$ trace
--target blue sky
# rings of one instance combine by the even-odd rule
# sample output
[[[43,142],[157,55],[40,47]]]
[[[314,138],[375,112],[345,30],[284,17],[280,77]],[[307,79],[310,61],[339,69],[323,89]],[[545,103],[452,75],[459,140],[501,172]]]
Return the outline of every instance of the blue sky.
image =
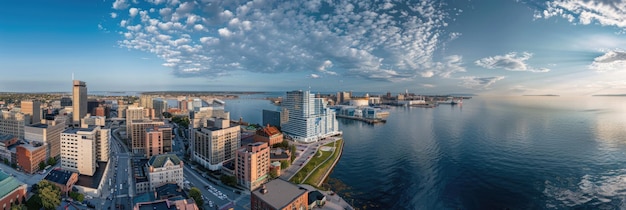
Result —
[[[323,92],[350,90],[362,92],[412,92],[428,94],[467,93],[502,95],[545,94],[580,95],[626,93],[626,1],[591,1],[574,0],[540,1],[505,0],[499,1],[439,1],[435,0],[413,1],[349,1],[273,1],[267,0],[237,1],[198,0],[194,1],[166,0],[68,1],[62,3],[43,1],[9,1],[0,10],[0,91],[70,91],[71,76],[86,81],[90,90],[106,91],[181,90],[247,90],[276,91],[309,88]]]

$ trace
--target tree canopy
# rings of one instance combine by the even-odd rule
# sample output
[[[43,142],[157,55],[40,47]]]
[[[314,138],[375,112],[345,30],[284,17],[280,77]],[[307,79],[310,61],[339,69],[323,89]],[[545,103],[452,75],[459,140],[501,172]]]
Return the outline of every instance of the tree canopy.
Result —
[[[57,186],[46,180],[42,180],[37,184],[38,186],[38,193],[36,194],[40,199],[40,203],[43,208],[48,209],[54,209],[58,206],[60,205],[61,197],[60,192],[60,188]]]
[[[195,187],[192,187],[189,192],[189,197],[193,198],[196,203],[198,207],[202,206],[204,201],[202,199],[201,193],[199,189]]]

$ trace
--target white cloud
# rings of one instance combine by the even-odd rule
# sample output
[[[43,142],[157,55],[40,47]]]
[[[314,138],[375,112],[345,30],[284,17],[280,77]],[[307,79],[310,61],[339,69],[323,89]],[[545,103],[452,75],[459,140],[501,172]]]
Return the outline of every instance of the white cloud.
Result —
[[[489,87],[490,86],[496,82],[505,78],[504,76],[485,77],[467,76],[459,78],[462,80],[461,86],[468,88],[477,89],[488,89]]]
[[[535,14],[536,19],[542,17],[546,19],[553,17],[561,17],[573,23],[577,20],[579,24],[587,25],[593,23],[597,23],[604,26],[613,26],[625,29],[626,27],[626,1],[599,1],[577,0],[557,0],[546,2],[546,8],[542,11]]]
[[[130,8],[129,10],[129,14],[131,18],[136,16],[138,14],[139,10],[136,8]]]
[[[310,74],[308,77],[313,79],[317,79],[321,77],[320,75],[316,74]]]
[[[111,18],[117,18],[118,15],[116,14],[118,13],[112,12],[110,14]]]
[[[181,76],[203,76],[214,77],[234,70],[269,73],[292,72],[306,72],[321,75],[335,75],[393,82],[411,80],[419,76],[432,77],[437,76],[449,78],[451,74],[465,71],[461,57],[456,55],[435,59],[435,54],[442,42],[459,37],[458,33],[446,33],[445,28],[450,19],[448,14],[436,0],[426,0],[419,3],[383,1],[377,2],[349,0],[324,5],[320,0],[306,1],[282,1],[269,4],[260,0],[239,2],[227,1],[170,1],[149,0],[149,4],[137,4],[132,6],[143,6],[136,12],[129,11],[131,18],[120,22],[122,38],[118,43],[121,47],[153,53],[168,66],[173,68],[175,74]],[[166,60],[176,58],[184,62],[174,64]],[[140,20],[133,19],[139,13]],[[159,13],[148,13],[151,9]],[[192,72],[188,69],[200,68]]]
[[[603,72],[607,71],[611,71],[626,70],[626,52],[622,51],[609,51],[602,55],[603,56],[596,57],[592,63],[589,67],[591,69],[597,71]]]
[[[113,4],[112,8],[118,10],[126,9],[129,5],[127,1],[125,0],[115,0],[115,2]]]
[[[513,52],[506,54],[483,58],[476,61],[475,62],[476,65],[489,69],[503,69],[511,71],[518,71],[541,72],[549,72],[550,70],[546,68],[534,68],[529,65],[525,62],[533,56],[531,53],[525,52],[518,56],[519,53]]]

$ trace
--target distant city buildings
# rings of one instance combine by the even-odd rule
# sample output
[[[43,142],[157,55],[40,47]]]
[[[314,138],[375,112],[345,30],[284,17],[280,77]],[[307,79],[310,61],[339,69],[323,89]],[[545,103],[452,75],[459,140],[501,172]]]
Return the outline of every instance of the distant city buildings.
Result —
[[[253,190],[257,188],[269,178],[270,158],[270,149],[267,142],[255,142],[244,146],[237,150],[237,154],[235,172],[238,184],[245,187],[246,189]]]
[[[150,185],[150,190],[153,191],[158,187],[162,186],[169,183],[177,184],[181,189],[183,186],[183,169],[184,165],[183,161],[174,154],[162,154],[160,155],[152,156],[147,163],[149,181]]]
[[[96,172],[97,161],[108,161],[110,130],[106,129],[102,129],[96,126],[91,126],[88,128],[70,128],[61,133],[61,165],[62,169],[79,173],[83,175],[92,176]]]
[[[39,142],[46,143],[47,147],[47,158],[53,158],[58,159],[60,156],[60,142],[61,134],[65,129],[65,121],[59,117],[54,120],[45,120],[45,122],[33,124],[28,126],[25,126],[24,129],[25,134],[24,135],[26,140]]]
[[[85,82],[77,80],[73,80],[73,84],[72,107],[73,124],[76,125],[80,125],[80,121],[87,113],[87,87]]]
[[[41,104],[39,101],[35,100],[23,100],[25,101],[21,101],[21,105],[20,106],[21,112],[30,116],[30,123],[39,123],[41,120]]]
[[[102,116],[91,116],[91,114],[87,114],[81,121],[81,123],[80,127],[87,128],[85,127],[94,126],[104,127],[106,124],[106,117]]]
[[[236,151],[240,144],[241,138],[240,127],[237,125],[230,125],[230,120],[221,118],[217,119],[215,118],[208,123],[214,124],[208,127],[196,128],[193,129],[193,136],[191,144],[192,145],[192,159],[199,163],[201,165],[210,170],[219,170],[224,162],[235,159]]]
[[[296,141],[305,142],[314,142],[327,137],[341,134],[338,127],[338,123],[335,117],[335,112],[326,106],[326,104],[322,98],[316,98],[308,91],[291,91],[286,93],[286,97],[282,103],[282,108],[288,113],[281,113],[287,115],[288,119],[281,124],[282,131]]]
[[[155,118],[163,118],[163,117],[162,113],[166,112],[168,107],[167,102],[166,100],[162,99],[158,98],[160,99],[153,99],[153,105],[155,116]]]
[[[0,134],[9,134],[15,136],[19,139],[24,139],[24,126],[30,124],[30,116],[19,112],[14,110],[8,111],[4,110],[0,110]]]

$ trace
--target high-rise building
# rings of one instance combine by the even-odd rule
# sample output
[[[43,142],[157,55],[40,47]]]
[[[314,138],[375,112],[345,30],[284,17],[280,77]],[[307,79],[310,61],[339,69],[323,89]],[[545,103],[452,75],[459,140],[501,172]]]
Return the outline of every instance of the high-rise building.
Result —
[[[0,110],[0,134],[9,134],[14,136],[20,139],[24,139],[24,126],[30,124],[30,118],[26,115],[22,113],[15,111],[11,110],[11,111]]]
[[[30,121],[32,124],[39,123],[41,120],[41,105],[39,101],[35,100],[23,100],[25,101],[21,101],[21,112],[30,116]]]
[[[270,159],[270,148],[266,142],[254,142],[238,149],[237,152],[235,172],[238,183],[250,190],[253,190],[257,188],[267,180],[269,175]]]
[[[134,120],[130,122],[130,129],[128,132],[130,133],[131,147],[134,154],[145,155],[145,146],[146,138],[145,140],[146,135],[145,133],[147,128],[152,128],[158,126],[164,125],[164,121],[154,121],[146,119],[141,119],[139,120]]]
[[[145,134],[146,134],[145,141],[145,156],[146,158],[150,158],[153,156],[163,154],[163,148],[162,131],[159,130],[157,126],[152,128],[147,128]]]
[[[181,189],[183,186],[183,171],[184,163],[177,155],[173,154],[162,154],[160,155],[152,156],[149,160],[147,164],[148,170],[148,174],[150,185],[150,190],[153,191],[158,187],[170,183],[177,184]]]
[[[229,120],[230,115],[229,112],[228,112],[224,110],[224,106],[211,106],[207,107],[202,107],[200,108],[196,111],[190,113],[190,124],[193,128],[197,128],[208,127],[209,125],[208,123],[210,119],[215,118],[219,118]]]
[[[167,111],[168,106],[166,100],[158,98],[153,100],[153,106],[156,118],[161,118],[163,117],[162,113]]]
[[[280,127],[281,123],[281,113],[278,111],[266,110],[262,110],[262,126],[271,125],[271,126]]]
[[[149,109],[153,108],[153,97],[150,95],[141,95],[140,98],[140,102],[139,106],[144,107]]]
[[[131,134],[130,130],[131,128],[131,124],[133,120],[137,120],[144,119],[144,108],[142,107],[130,106],[132,107],[127,107],[127,109],[125,109],[126,127],[127,138],[129,139],[131,138]]]
[[[351,98],[351,92],[338,92],[337,95],[337,103],[335,104],[342,105],[340,104],[345,104],[349,102]]]
[[[99,107],[101,103],[101,102],[95,99],[88,99],[87,102],[87,113],[94,115],[95,111],[94,113],[95,108]]]
[[[47,147],[45,143],[37,142],[32,142],[32,144],[21,144],[16,147],[17,164],[24,172],[32,174],[40,170],[39,165],[42,162],[46,163],[46,153]]]
[[[219,170],[224,162],[235,159],[236,155],[236,151],[240,144],[241,140],[240,128],[236,125],[231,127],[229,120],[225,119],[213,119],[213,126],[206,128],[197,128],[193,129],[193,133],[191,145],[192,145],[192,158],[201,165],[210,170]]]
[[[286,93],[286,96],[282,103],[282,108],[288,112],[281,115],[287,115],[287,120],[281,124],[282,131],[296,141],[305,142],[312,142],[331,136],[341,134],[338,127],[338,123],[335,117],[335,111],[327,107],[322,98],[316,98],[308,91],[291,91]]]
[[[88,128],[70,128],[61,133],[61,167],[65,170],[76,172],[80,174],[91,176],[95,173],[97,165],[97,161],[108,161],[110,129],[102,129],[97,126],[91,126]]]
[[[25,126],[24,130],[25,134],[24,137],[26,140],[46,143],[48,147],[47,150],[48,151],[47,158],[54,158],[58,159],[60,155],[60,138],[61,134],[65,129],[65,121],[59,117],[54,120],[47,120],[42,123],[33,124],[28,126]]]
[[[173,137],[173,131],[171,125],[167,124],[168,125],[162,125],[158,127],[158,129],[161,133],[161,135],[163,143],[163,153],[168,153],[173,151],[172,145]]]
[[[63,107],[72,106],[72,99],[69,97],[62,97],[60,100],[60,106]]]
[[[87,113],[87,87],[85,82],[77,80],[73,80],[73,90],[72,103],[73,111],[72,115],[73,117],[73,124],[76,125],[80,125],[80,121]]]

